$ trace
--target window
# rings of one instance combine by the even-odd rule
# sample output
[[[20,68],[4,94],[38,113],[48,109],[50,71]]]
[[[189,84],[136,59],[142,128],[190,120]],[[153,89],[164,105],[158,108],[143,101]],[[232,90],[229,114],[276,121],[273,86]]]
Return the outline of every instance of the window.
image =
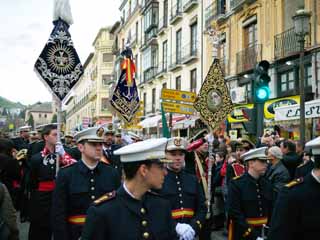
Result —
[[[110,53],[103,53],[103,62],[113,62],[113,55]]]
[[[41,118],[41,114],[39,112],[39,118]]]
[[[176,90],[181,90],[181,76],[177,76],[179,77],[176,77]]]
[[[138,62],[139,64],[138,59],[138,54],[136,54],[135,57],[134,61],[135,59],[134,63],[135,61],[136,70],[140,69],[139,68]],[[135,76],[137,79],[138,77],[138,71],[136,71]]]
[[[102,83],[105,87],[106,86],[112,83],[113,81],[113,75],[109,74],[105,74],[103,75],[102,76]]]
[[[196,93],[197,83],[197,79],[196,81],[197,75],[197,69],[194,69],[190,71],[190,91]]]
[[[168,48],[167,47],[167,40],[163,42],[163,54],[162,52],[163,59],[162,66],[162,70],[165,71],[167,70],[167,57],[168,59],[167,52]]]
[[[257,44],[257,23],[256,21],[248,25],[244,28],[244,48],[248,48],[252,47]]]
[[[156,88],[153,88],[152,91],[152,113],[155,113],[156,105]]]
[[[181,61],[181,52],[182,36],[182,31],[180,28],[176,33],[176,63],[180,63]]]
[[[146,70],[151,69],[149,68],[153,67],[157,66],[158,60],[158,48],[155,46],[149,46],[143,53],[143,69]]]
[[[245,89],[246,97],[246,101],[249,102],[251,101],[252,95],[252,85],[249,81],[248,83],[246,83],[240,86],[240,87],[244,87]]]
[[[44,117],[47,118],[47,114],[45,114]]]
[[[138,39],[138,32],[139,34],[138,29],[138,21],[136,22],[135,31],[135,38]]]
[[[283,73],[280,74],[280,92],[286,92],[290,90],[294,90],[295,88],[295,84],[294,73],[292,69],[291,71],[290,71]]]
[[[158,4],[151,4],[151,6],[146,12],[144,16],[144,31],[147,32],[153,28],[154,27],[158,25],[158,12],[159,12],[158,8]]]
[[[310,65],[306,65],[304,69],[305,69],[305,86],[312,86],[312,66]]]
[[[108,98],[101,98],[101,110],[107,110],[108,108]]]
[[[162,86],[163,89],[166,89],[167,87],[167,83],[163,83]]]
[[[163,21],[164,24],[162,25],[167,26],[168,20],[168,0],[164,0],[164,5],[163,20]]]
[[[190,26],[191,37],[190,35],[191,46],[190,44],[191,50],[190,48],[191,52],[191,56],[192,55],[196,54],[197,48],[197,23],[195,23]]]
[[[146,114],[146,105],[147,97],[147,93],[143,93],[143,103],[144,109],[143,107],[144,115],[145,117]]]

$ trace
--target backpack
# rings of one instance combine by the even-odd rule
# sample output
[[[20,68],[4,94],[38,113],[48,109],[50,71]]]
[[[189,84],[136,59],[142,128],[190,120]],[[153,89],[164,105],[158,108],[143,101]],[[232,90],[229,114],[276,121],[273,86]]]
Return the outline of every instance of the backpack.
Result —
[[[10,234],[10,230],[8,226],[5,222],[3,216],[3,212],[5,192],[4,186],[1,182],[0,184],[0,238],[1,240],[5,240],[9,239]]]

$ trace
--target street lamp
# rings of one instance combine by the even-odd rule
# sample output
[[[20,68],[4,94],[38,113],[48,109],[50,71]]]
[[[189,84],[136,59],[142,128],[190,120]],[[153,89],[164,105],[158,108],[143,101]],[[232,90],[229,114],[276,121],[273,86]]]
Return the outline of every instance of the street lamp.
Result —
[[[299,44],[300,50],[300,79],[299,83],[300,97],[300,141],[305,142],[305,96],[304,65],[303,60],[304,56],[304,52],[305,36],[309,34],[310,32],[310,21],[311,13],[307,11],[304,9],[300,9],[296,11],[296,16],[295,14],[292,18],[294,23],[294,29],[295,33],[297,36]]]

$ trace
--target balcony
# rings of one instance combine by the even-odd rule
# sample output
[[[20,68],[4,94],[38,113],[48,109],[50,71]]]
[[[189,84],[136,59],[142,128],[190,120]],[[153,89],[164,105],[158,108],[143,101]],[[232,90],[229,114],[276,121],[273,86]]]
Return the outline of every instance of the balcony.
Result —
[[[279,59],[287,57],[298,54],[300,50],[299,45],[298,38],[295,33],[293,28],[291,28],[279,34],[275,35],[274,39],[275,43],[274,53],[275,55],[275,59]],[[305,48],[310,47],[311,43],[311,35],[309,34],[306,38],[305,44]]]
[[[136,47],[137,45],[137,37],[135,33],[134,35],[132,35],[130,40],[130,44],[129,44],[132,49]]]
[[[157,72],[157,78],[161,78],[162,77],[166,74],[168,70],[167,61],[163,61],[159,63],[159,66]]]
[[[188,12],[198,5],[198,0],[185,0],[183,4],[183,12],[187,13]]]
[[[158,34],[161,35],[164,33],[168,26],[168,17],[165,17],[159,20]]]
[[[182,58],[181,60],[182,64],[187,64],[193,62],[193,61],[198,59],[198,54],[197,43],[192,44],[188,43],[190,44],[186,44],[183,48],[182,46]]]
[[[219,18],[224,16],[226,12],[225,6],[225,2],[224,1],[214,0],[205,10],[205,27],[208,28],[211,26],[211,22],[214,20],[219,19]]]
[[[150,67],[146,70],[143,73],[143,81],[144,83],[151,82],[152,82],[152,81],[155,77],[157,75],[157,71],[158,67],[157,66],[154,66]]]
[[[153,28],[149,28],[149,31],[144,33],[144,36],[143,41],[141,45],[140,49],[143,50],[149,46],[150,45],[156,45],[157,43],[157,38],[158,26],[156,25],[155,24]]]
[[[141,7],[141,11],[142,13],[146,11],[148,9],[149,5],[153,3],[158,4],[158,1],[156,0],[145,0],[143,5]]]
[[[179,0],[177,1],[179,4],[174,5],[171,9],[170,24],[174,24],[181,20],[182,18],[182,6],[180,1],[179,3]]]
[[[233,10],[237,11],[238,10],[242,8],[240,7],[242,7],[244,3],[249,4],[250,4],[256,1],[257,0],[231,0],[230,3],[230,9]]]
[[[173,71],[177,70],[182,67],[182,62],[181,51],[178,55],[174,53],[170,58],[170,60],[169,71]]]
[[[237,72],[238,74],[244,72],[248,71],[252,69],[256,66],[256,64],[262,60],[262,45],[260,44],[256,44],[241,51],[236,54]]]
[[[117,42],[114,42],[112,46],[112,54],[114,55],[118,55],[120,52],[120,50],[117,44]]]

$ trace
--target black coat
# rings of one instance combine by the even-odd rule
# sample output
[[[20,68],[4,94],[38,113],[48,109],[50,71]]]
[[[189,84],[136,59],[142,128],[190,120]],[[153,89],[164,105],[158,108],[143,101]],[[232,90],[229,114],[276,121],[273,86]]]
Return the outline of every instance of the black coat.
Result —
[[[286,186],[280,194],[277,200],[272,219],[269,239],[274,240],[304,240],[319,239],[320,233],[319,223],[320,219],[320,185],[310,173],[303,180],[297,181],[295,180]]]
[[[310,174],[314,166],[313,160],[312,162],[311,160],[306,163],[307,164],[302,164],[297,167],[295,174],[295,178],[305,177],[306,175]]]
[[[296,169],[302,162],[301,158],[300,157],[297,153],[293,152],[289,152],[283,156],[282,162],[287,169],[288,169],[290,176],[291,181],[293,179],[294,179]]]
[[[83,230],[81,240],[134,240],[141,239],[164,240],[173,240],[177,239],[175,230],[175,226],[171,217],[170,204],[168,201],[153,193],[147,192],[141,201],[134,199],[124,190],[123,186],[121,186],[116,193],[104,196],[104,200],[96,201],[96,204],[90,207],[88,211],[85,225]]]
[[[87,168],[81,159],[80,161],[67,167],[60,169],[56,182],[56,187],[53,194],[52,215],[52,226],[54,238],[58,240],[78,240],[81,235],[82,228],[84,224],[85,215],[91,203],[96,199],[106,193],[117,189],[120,185],[120,177],[115,169],[100,161],[94,171]]]
[[[207,211],[204,194],[202,188],[197,180],[196,176],[190,174],[183,171],[176,173],[168,169],[168,173],[166,177],[162,188],[159,192],[164,198],[170,201],[171,205],[172,218],[173,218],[175,223],[185,223],[189,224],[195,231],[198,235],[201,228],[204,223]]]
[[[111,166],[115,168],[118,172],[121,177],[122,174],[122,164],[120,160],[120,156],[118,155],[114,155],[114,151],[122,147],[121,146],[121,145],[116,144],[112,144],[111,147],[111,149],[103,149],[103,153],[104,155],[108,160]]]
[[[240,240],[245,239],[252,240],[256,240],[257,237],[261,236],[262,224],[267,224],[271,218],[273,203],[273,193],[272,186],[267,179],[262,177],[258,180],[254,179],[249,173],[245,173],[245,174],[230,181],[228,196],[229,206],[230,229],[229,234],[232,234],[234,240]],[[258,224],[256,220],[261,220]]]

